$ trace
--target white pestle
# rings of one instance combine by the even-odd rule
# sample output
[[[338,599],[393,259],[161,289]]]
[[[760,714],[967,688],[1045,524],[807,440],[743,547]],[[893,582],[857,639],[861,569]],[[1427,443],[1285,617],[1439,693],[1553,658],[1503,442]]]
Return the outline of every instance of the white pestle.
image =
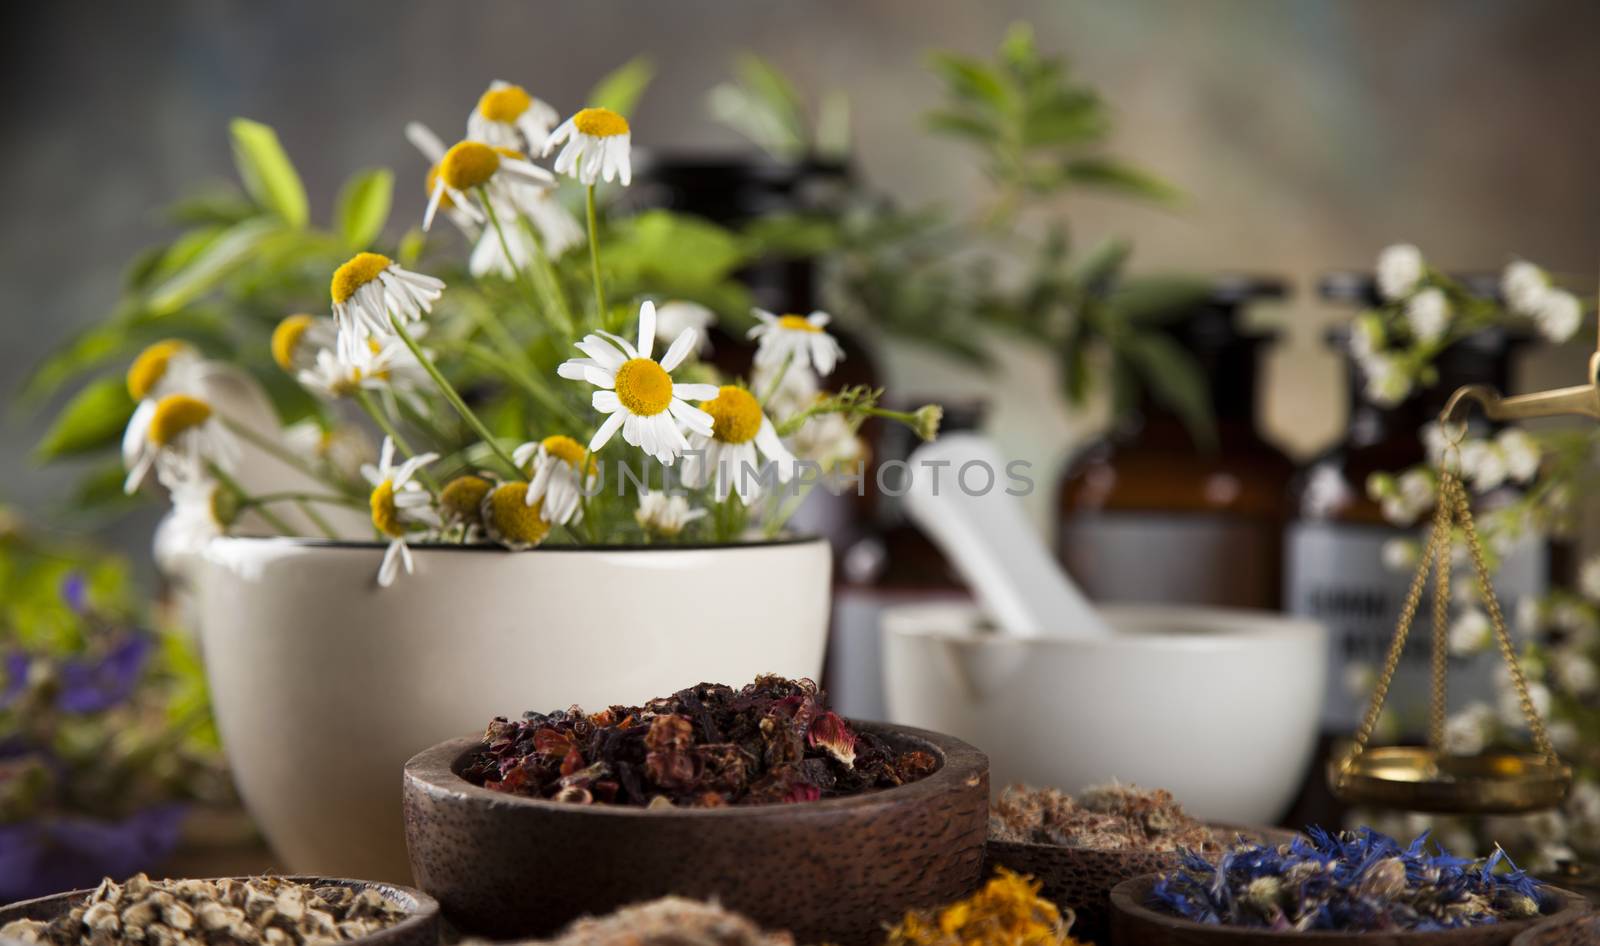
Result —
[[[1029,523],[1020,499],[1006,491],[1012,484],[1007,468],[991,441],[977,434],[951,434],[917,449],[909,458],[910,481],[905,500],[910,519],[938,546],[970,586],[983,610],[1004,634],[1022,637],[1110,637],[1114,632],[1057,563]]]

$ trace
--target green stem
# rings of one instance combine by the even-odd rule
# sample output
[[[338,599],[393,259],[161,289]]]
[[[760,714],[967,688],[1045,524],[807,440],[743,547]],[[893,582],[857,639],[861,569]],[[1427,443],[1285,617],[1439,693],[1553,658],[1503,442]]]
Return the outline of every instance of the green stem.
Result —
[[[557,417],[565,417],[567,413],[566,407],[555,394],[544,387],[536,380],[536,376],[511,363],[509,359],[495,353],[475,348],[468,347],[462,349],[463,354],[478,361],[493,370],[501,371],[527,391],[529,395],[543,407]]]
[[[351,497],[293,491],[286,491],[253,495],[240,504],[253,506],[262,504],[286,502],[301,503],[315,503],[344,506],[352,508],[361,508],[362,504]]]
[[[779,389],[795,358],[792,350],[786,357],[778,372],[759,401],[764,408]]]
[[[271,439],[263,436],[242,423],[219,413],[218,417],[228,429],[243,439],[279,460],[318,481],[347,493],[349,492],[299,456],[289,451]]]
[[[491,200],[485,188],[480,186],[477,190],[502,249],[507,262],[514,274],[514,279],[529,296],[529,301],[538,307],[540,302],[539,293],[533,282],[516,262]]]
[[[418,455],[416,451],[381,407],[374,400],[368,390],[357,388],[355,394],[357,401],[375,422],[408,459]],[[431,492],[438,493],[438,485],[427,470],[418,470],[418,475]]]
[[[213,462],[208,462],[212,475],[241,499],[241,503],[248,504],[251,499],[249,492],[230,474],[219,465]],[[256,506],[253,510],[282,536],[294,536],[296,532],[284,520],[263,506]]]
[[[336,532],[322,515],[316,511],[312,503],[305,501],[296,501],[295,505],[316,527],[322,533],[324,537],[330,540],[335,540],[339,538]]]
[[[607,308],[601,277],[597,227],[596,188],[592,184],[587,187],[586,198],[586,211],[590,253],[598,320],[601,325],[605,326],[608,330],[615,331],[617,327],[612,325]]]
[[[569,340],[575,333],[576,322],[563,289],[542,241],[531,222],[525,215],[519,214],[518,219],[520,224],[534,248],[535,265],[543,284],[545,293],[560,318],[560,328]]]
[[[422,350],[392,311],[389,315],[391,325],[403,343],[407,346],[450,404],[503,463],[513,478],[522,479],[523,475],[515,462],[485,425],[470,408]]]

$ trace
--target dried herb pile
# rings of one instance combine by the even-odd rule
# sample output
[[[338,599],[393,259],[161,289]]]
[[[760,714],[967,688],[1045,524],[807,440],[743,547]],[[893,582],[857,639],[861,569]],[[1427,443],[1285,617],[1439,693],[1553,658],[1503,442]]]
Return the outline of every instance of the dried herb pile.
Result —
[[[1157,903],[1179,916],[1200,922],[1288,931],[1436,931],[1531,917],[1540,913],[1541,884],[1511,864],[1502,850],[1482,862],[1426,852],[1427,833],[1403,848],[1394,840],[1367,828],[1335,835],[1314,827],[1308,829],[1309,838],[1284,845],[1239,847],[1223,855],[1216,864],[1198,855],[1185,852],[1181,868],[1159,880],[1152,892]]]
[[[1054,789],[1036,789],[1021,785],[1009,787],[991,807],[988,836],[997,841],[1047,844],[1096,850],[1168,852],[1184,849],[1209,852],[1221,849],[1212,829],[1188,815],[1166,789],[1145,790],[1133,785],[1112,784],[1091,787],[1075,797]]]
[[[369,889],[358,892],[344,886],[313,887],[278,878],[151,881],[142,873],[119,885],[107,878],[83,902],[51,921],[17,920],[0,927],[0,940],[67,946],[111,946],[120,942],[153,946],[297,946],[354,940],[400,922],[406,911]]]
[[[1078,946],[1069,933],[1072,921],[1071,910],[1065,918],[1054,903],[1039,896],[1041,884],[1031,879],[1000,867],[993,878],[978,892],[967,898],[936,910],[911,911],[889,932],[886,946]]]
[[[578,707],[547,714],[529,712],[517,722],[498,717],[487,726],[482,746],[469,759],[461,774],[469,781],[493,790],[572,803],[704,807],[810,801],[897,786],[928,776],[938,765],[932,754],[917,750],[901,752],[869,733],[857,732],[826,707],[825,696],[813,682],[767,675],[742,688],[703,683],[638,707],[615,706],[590,715]]]
[[[553,939],[544,942],[539,946],[794,946],[794,937],[788,932],[765,931],[749,918],[714,904],[678,897],[667,897],[624,908],[602,917],[586,917],[575,921]]]

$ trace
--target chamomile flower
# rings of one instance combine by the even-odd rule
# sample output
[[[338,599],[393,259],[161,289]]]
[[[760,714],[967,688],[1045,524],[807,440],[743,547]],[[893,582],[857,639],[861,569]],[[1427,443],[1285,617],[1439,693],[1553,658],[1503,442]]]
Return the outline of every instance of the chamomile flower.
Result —
[[[432,497],[415,478],[418,471],[437,458],[437,454],[429,453],[415,456],[398,465],[394,464],[395,446],[391,438],[385,438],[377,465],[365,465],[361,471],[372,488],[369,499],[372,524],[389,542],[376,579],[380,587],[391,586],[402,565],[408,575],[414,572],[414,563],[407,541],[407,536],[420,529],[435,529],[441,526],[440,517],[432,506]]]
[[[270,341],[270,349],[275,363],[283,370],[292,374],[311,368],[316,362],[319,350],[335,348],[338,331],[334,319],[314,317],[308,314],[294,314],[283,319],[275,328]]]
[[[143,350],[130,365],[126,377],[127,390],[135,402],[167,394],[192,392],[198,389],[205,364],[197,350],[182,340],[169,339],[154,343]]]
[[[153,468],[163,484],[204,476],[209,462],[227,469],[239,459],[239,445],[212,413],[211,405],[189,394],[169,394],[161,398],[148,398],[140,402],[122,435],[122,461],[129,471],[122,488],[130,493],[138,489]]]
[[[405,136],[422,154],[429,164],[424,180],[424,197],[431,199],[439,183],[440,164],[447,150],[447,146],[429,127],[419,122],[409,122],[405,128]],[[447,193],[440,199],[438,211],[446,216],[468,240],[478,240],[482,234],[484,220],[476,208],[458,206]]]
[[[336,400],[354,396],[362,389],[392,393],[412,399],[430,380],[415,356],[402,341],[392,338],[381,340],[369,336],[348,355],[340,348],[324,348],[317,350],[310,366],[297,372],[296,379],[309,390],[328,399]]]
[[[430,230],[436,211],[447,196],[453,205],[464,210],[472,206],[472,200],[481,188],[497,213],[504,207],[520,213],[531,213],[532,206],[555,181],[551,173],[527,161],[522,153],[508,148],[493,147],[477,141],[461,141],[450,148],[439,162],[423,223],[423,230]],[[473,208],[472,213],[481,219],[486,215]],[[502,229],[509,229],[509,222],[502,221]]]
[[[1524,260],[1517,260],[1509,264],[1503,272],[1500,283],[1501,293],[1512,311],[1524,315],[1533,315],[1540,301],[1549,288],[1549,279],[1545,272],[1537,265]]]
[[[531,466],[530,480],[525,499],[529,505],[542,501],[542,514],[546,522],[559,525],[570,521],[580,512],[580,504],[584,490],[592,487],[597,475],[597,463],[592,456],[587,457],[584,447],[572,438],[564,435],[556,435],[520,445],[513,453],[513,459],[522,469]]]
[[[332,473],[341,481],[360,481],[362,466],[377,461],[377,448],[363,428],[352,424],[339,424],[326,429],[314,418],[295,423],[284,429],[282,437],[284,446],[298,455],[313,458],[317,464]]]
[[[440,504],[443,521],[447,527],[458,527],[462,530],[464,539],[470,540],[482,532],[481,514],[483,501],[496,486],[496,481],[487,476],[469,473],[458,476],[444,485],[440,492]]]
[[[549,533],[552,523],[543,516],[543,500],[528,501],[527,494],[531,485],[525,482],[513,481],[497,485],[482,499],[481,516],[483,527],[491,540],[513,550],[522,550],[538,546]]]
[[[696,333],[695,351],[704,356],[711,350],[708,328],[716,321],[715,313],[709,308],[698,303],[687,301],[669,301],[659,306],[657,313],[659,333],[666,337],[677,338],[683,331],[693,329]]]
[[[695,434],[691,439],[691,452],[687,458],[684,473],[684,485],[697,489],[710,485],[717,501],[725,500],[731,489],[747,507],[760,494],[766,472],[758,465],[758,453],[774,466],[777,480],[785,483],[793,476],[794,458],[778,437],[775,427],[753,395],[742,387],[726,385],[720,388],[716,397],[700,405],[714,419],[711,434]]]
[[[777,368],[793,359],[789,368],[800,367],[815,370],[817,374],[824,377],[831,373],[843,354],[840,344],[824,330],[832,317],[822,311],[814,311],[808,316],[790,314],[780,316],[758,308],[752,311],[761,323],[749,330],[749,337],[757,340],[756,364]]]
[[[540,247],[536,247],[522,227],[503,220],[500,232],[488,227],[477,237],[469,263],[469,269],[476,278],[492,273],[506,279],[515,279],[518,272],[530,264],[539,248],[552,260],[583,241],[583,230],[576,220],[558,201],[550,189],[524,188],[520,206],[512,209],[525,215],[538,234]]]
[[[542,150],[551,131],[561,118],[553,107],[528,93],[523,87],[501,80],[494,80],[480,98],[467,123],[467,138],[494,146],[526,151],[530,154]]]
[[[709,400],[719,394],[716,385],[673,382],[670,373],[686,359],[696,339],[687,330],[676,338],[658,363],[651,357],[656,333],[656,306],[647,300],[640,306],[637,348],[624,339],[608,333],[587,336],[575,346],[588,357],[567,360],[558,367],[558,376],[571,380],[583,380],[602,389],[593,393],[592,407],[608,416],[591,439],[587,449],[596,454],[620,429],[625,442],[640,448],[666,465],[671,465],[688,445],[683,429],[704,436],[712,435],[714,423],[710,414],[689,404],[687,400]]]
[[[178,576],[183,574],[188,563],[204,549],[210,540],[225,533],[237,509],[235,498],[215,480],[206,476],[177,479],[170,486],[171,509],[157,526],[153,540],[153,554],[158,569],[165,575]]]
[[[338,327],[338,344],[343,355],[353,361],[358,359],[368,337],[384,339],[394,336],[389,314],[401,322],[412,323],[420,322],[443,292],[444,283],[436,278],[404,269],[384,255],[362,251],[340,266],[333,275],[330,288],[334,318]]]
[[[691,523],[707,515],[707,510],[691,508],[686,498],[681,495],[646,490],[641,493],[638,506],[634,514],[635,520],[647,534],[667,538],[675,538]]]
[[[1538,301],[1533,313],[1533,318],[1537,328],[1546,339],[1555,343],[1562,343],[1570,339],[1581,325],[1583,317],[1582,305],[1576,296],[1565,290],[1552,287],[1547,290]]]
[[[564,122],[549,135],[543,147],[543,154],[547,156],[557,147],[565,143],[554,164],[555,173],[568,175],[591,187],[599,180],[611,181],[615,178],[624,186],[631,184],[631,136],[629,124],[623,116],[606,108],[584,108]]]

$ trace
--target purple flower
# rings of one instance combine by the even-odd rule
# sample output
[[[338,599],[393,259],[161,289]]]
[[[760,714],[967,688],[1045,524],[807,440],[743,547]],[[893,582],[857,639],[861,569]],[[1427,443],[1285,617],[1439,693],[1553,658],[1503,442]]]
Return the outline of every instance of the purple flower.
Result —
[[[68,573],[62,581],[60,588],[60,595],[64,603],[77,614],[82,615],[88,611],[87,588],[87,582],[82,572],[75,570]]]
[[[126,701],[134,692],[153,647],[153,639],[146,634],[135,632],[122,639],[100,660],[73,659],[66,661],[60,669],[62,686],[58,704],[62,711],[83,714],[101,712]]]
[[[0,902],[10,902],[93,885],[105,876],[124,877],[156,867],[176,847],[185,810],[183,805],[170,804],[144,809],[120,821],[104,821],[81,817],[59,816],[0,826]]]

